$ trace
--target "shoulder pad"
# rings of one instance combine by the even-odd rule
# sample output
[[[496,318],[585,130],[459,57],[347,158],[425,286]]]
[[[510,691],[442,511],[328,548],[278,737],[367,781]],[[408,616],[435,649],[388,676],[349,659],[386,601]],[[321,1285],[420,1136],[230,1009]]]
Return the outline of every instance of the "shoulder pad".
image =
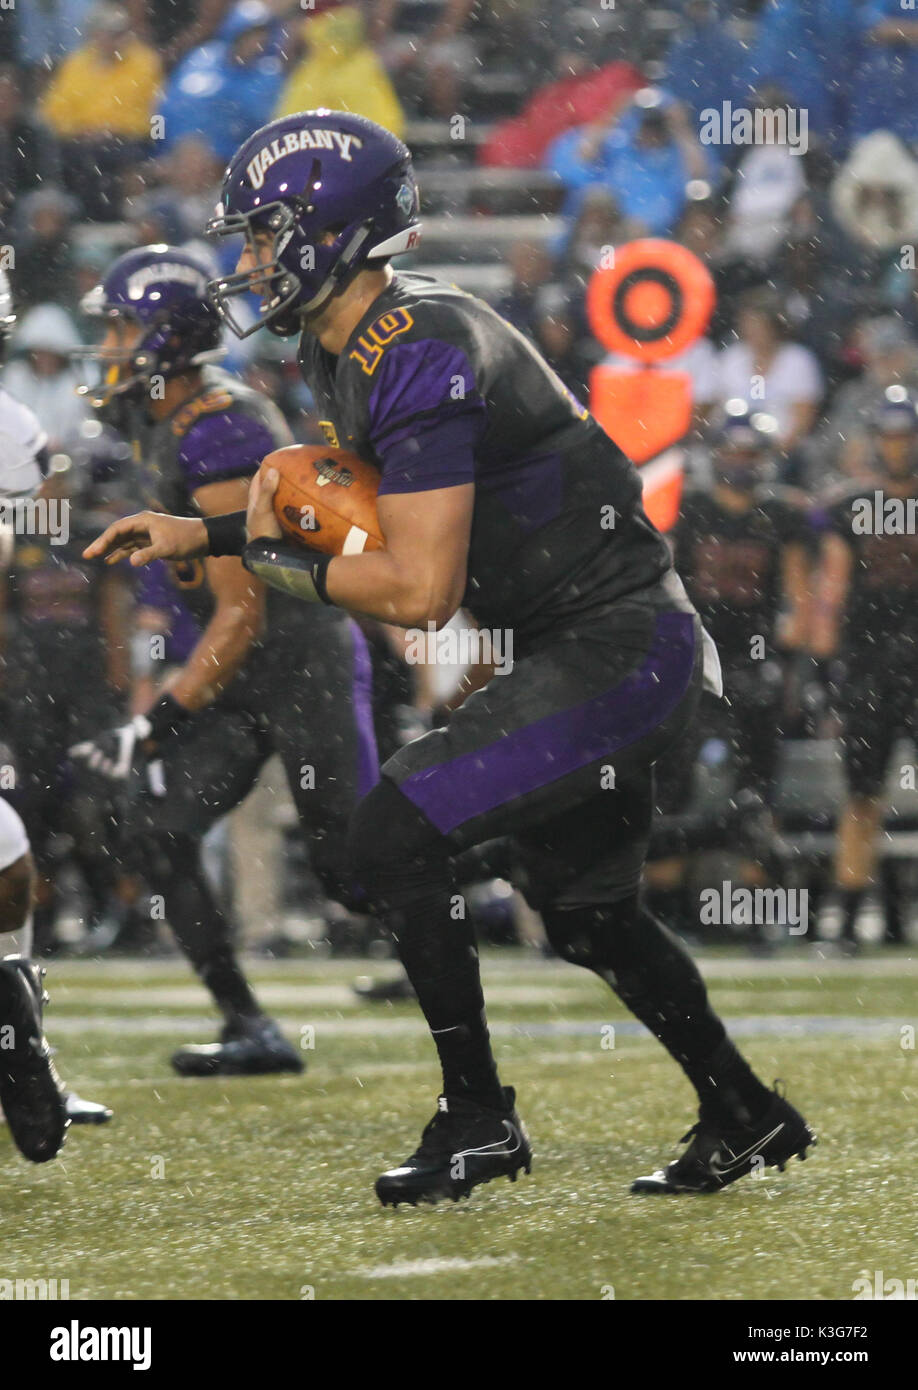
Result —
[[[183,437],[201,416],[225,411],[234,404],[234,397],[230,391],[222,388],[214,388],[188,402],[174,416],[171,423],[172,432],[178,437]]]

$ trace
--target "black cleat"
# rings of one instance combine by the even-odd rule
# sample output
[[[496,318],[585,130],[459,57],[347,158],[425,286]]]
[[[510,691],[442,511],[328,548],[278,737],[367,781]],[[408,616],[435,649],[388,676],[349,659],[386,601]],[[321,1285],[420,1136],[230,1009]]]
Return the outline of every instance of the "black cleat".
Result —
[[[224,1028],[219,1042],[202,1045],[192,1045],[179,1049],[170,1060],[174,1070],[183,1076],[250,1075],[285,1073],[301,1073],[304,1069],[303,1059],[294,1047],[284,1037],[275,1021],[265,1016],[241,1020]]]
[[[367,1002],[399,1002],[405,1000],[415,1000],[417,996],[413,986],[405,974],[394,978],[380,981],[368,976],[359,976],[352,985],[354,993],[361,999]]]
[[[43,1035],[42,1006],[47,999],[42,986],[44,971],[24,958],[13,956],[0,962],[0,1101],[13,1139],[23,1156],[38,1164],[55,1158],[63,1144],[68,1124],[60,1081],[51,1058],[51,1051]]]
[[[752,1172],[761,1172],[764,1167],[776,1166],[783,1171],[786,1161],[795,1154],[804,1160],[807,1147],[816,1144],[816,1136],[799,1112],[775,1090],[769,1109],[753,1124],[725,1125],[706,1117],[702,1108],[699,1121],[680,1142],[691,1142],[683,1155],[663,1169],[634,1181],[630,1189],[632,1193],[714,1192]]]
[[[525,1129],[515,1110],[515,1093],[512,1088],[504,1087],[505,1108],[500,1110],[488,1108],[461,1096],[439,1096],[437,1113],[424,1129],[419,1147],[403,1165],[383,1173],[376,1182],[376,1193],[383,1205],[434,1203],[442,1199],[468,1197],[474,1187],[504,1175],[515,1181],[520,1168],[530,1173],[532,1153]]]
[[[64,1089],[64,1099],[67,1117],[71,1124],[80,1125],[99,1125],[109,1122],[113,1117],[113,1111],[103,1104],[85,1100],[72,1090]]]

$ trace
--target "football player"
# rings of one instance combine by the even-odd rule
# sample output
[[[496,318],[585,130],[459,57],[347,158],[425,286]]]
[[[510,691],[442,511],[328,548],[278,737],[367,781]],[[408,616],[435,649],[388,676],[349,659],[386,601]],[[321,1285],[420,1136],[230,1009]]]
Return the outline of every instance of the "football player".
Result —
[[[0,1102],[14,1141],[26,1157],[39,1163],[54,1158],[62,1145],[68,1123],[100,1123],[112,1118],[108,1107],[85,1100],[63,1086],[56,1072],[42,1028],[43,972],[30,959],[32,947],[31,917],[35,875],[27,831],[17,811],[6,800],[0,799],[0,935],[6,936],[3,946],[15,948],[0,961]],[[16,508],[25,506],[41,486],[48,465],[46,437],[33,413],[0,386],[0,500],[4,513],[0,521],[4,560],[8,564],[18,536]],[[0,362],[16,322],[10,284],[6,271],[0,267]],[[7,660],[0,658],[0,670],[8,680]]]
[[[650,852],[655,859],[681,845],[687,850],[732,846],[749,855],[749,871],[759,877],[773,860],[774,828],[771,813],[780,741],[784,688],[783,649],[801,649],[807,638],[809,565],[812,534],[807,514],[789,489],[778,486],[769,475],[774,461],[766,417],[758,418],[740,401],[714,434],[712,451],[713,489],[687,492],[673,537],[675,566],[704,625],[714,639],[722,663],[726,700],[702,700],[701,715],[680,746],[681,758],[669,760],[658,769],[657,804],[668,813],[657,820]],[[730,805],[718,812],[684,811],[691,797],[693,772],[703,743],[715,736],[727,740],[733,749],[737,782]]]
[[[854,954],[859,948],[855,922],[876,873],[877,841],[884,811],[883,785],[896,738],[918,734],[918,684],[914,668],[918,627],[918,540],[913,519],[918,506],[918,413],[914,399],[900,385],[888,388],[872,420],[874,478],[851,488],[827,507],[819,587],[813,621],[812,652],[824,661],[839,657],[846,672],[839,699],[848,798],[838,825],[834,875],[842,913],[841,941],[844,952]],[[886,881],[886,939],[892,943],[904,942],[903,922],[892,882]]]
[[[236,273],[213,283],[213,302],[241,334],[238,297],[261,293],[260,321],[277,334],[299,336],[300,363],[330,439],[375,465],[380,474],[378,515],[385,549],[330,558],[281,539],[272,506],[276,470],[255,479],[246,516],[194,520],[144,513],[111,526],[89,550],[114,562],[240,553],[249,572],[313,605],[339,607],[407,628],[441,627],[462,604],[484,628],[513,636],[515,664],[467,699],[445,725],[417,738],[385,762],[382,779],[357,808],[349,837],[354,871],[386,916],[440,1057],[444,1091],[413,1155],[380,1176],[375,1187],[383,1205],[460,1197],[477,1184],[530,1167],[530,1143],[491,1050],[475,943],[469,920],[454,920],[454,854],[493,836],[513,835],[525,868],[525,890],[559,955],[599,974],[670,1052],[698,1091],[700,1112],[684,1155],[633,1185],[640,1192],[710,1191],[806,1149],[814,1138],[801,1114],[755,1076],[712,1009],[700,973],[680,943],[641,903],[639,890],[652,813],[652,770],[697,706],[707,648],[710,680],[717,684],[716,653],[671,566],[668,548],[643,513],[638,473],[526,341],[481,301],[430,277],[393,271],[388,262],[418,244],[418,193],[408,148],[364,118],[321,109],[292,115],[262,128],[238,151],[227,170],[216,231],[246,238]]]
[[[179,1048],[171,1061],[180,1075],[247,1074],[303,1070],[302,1057],[261,1009],[238,961],[229,926],[202,868],[201,839],[213,823],[244,800],[270,754],[279,753],[310,849],[312,864],[330,896],[347,901],[353,890],[345,860],[348,821],[354,805],[379,776],[369,706],[369,665],[365,641],[356,624],[340,609],[306,606],[265,587],[233,557],[171,565],[172,583],[201,626],[199,639],[185,662],[158,692],[149,709],[122,727],[78,745],[73,754],[102,776],[130,786],[127,838],[142,850],[144,875],[188,959],[212,994],[225,1022],[219,1042]],[[116,423],[135,444],[137,502],[187,516],[209,516],[245,503],[250,479],[266,454],[291,441],[286,425],[273,403],[212,364],[220,355],[221,321],[204,294],[208,271],[194,257],[164,245],[125,252],[83,302],[84,312],[101,316],[106,333],[98,347],[86,351],[102,367],[102,384],[89,394],[102,417]]]

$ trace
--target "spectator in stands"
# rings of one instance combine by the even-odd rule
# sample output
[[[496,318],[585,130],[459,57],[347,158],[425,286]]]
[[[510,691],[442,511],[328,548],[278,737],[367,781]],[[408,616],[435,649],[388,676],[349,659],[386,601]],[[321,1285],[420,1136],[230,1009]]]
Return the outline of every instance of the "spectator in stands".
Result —
[[[747,291],[764,283],[768,273],[760,266],[744,258],[728,254],[725,243],[725,220],[719,203],[709,196],[688,201],[674,237],[706,265],[715,282],[716,300],[709,331],[713,341],[723,343],[735,320],[737,300]]]
[[[915,102],[915,93],[918,82],[918,16],[911,5],[900,0],[868,0],[860,6],[855,22],[860,32],[860,41],[855,50],[855,61],[850,83],[850,130],[852,139],[879,130],[889,131],[909,143],[918,139],[918,113]]]
[[[592,126],[567,132],[548,149],[547,162],[570,192],[564,209],[570,214],[576,213],[585,188],[596,183],[612,191],[624,215],[650,235],[666,235],[678,221],[686,201],[686,188],[691,180],[705,180],[711,172],[710,162],[691,127],[684,109],[658,88],[642,88],[625,109]]]
[[[779,126],[776,122],[762,124],[768,143],[750,145],[740,156],[727,214],[726,247],[728,254],[767,265],[780,249],[789,231],[794,207],[807,188],[802,151],[778,140]],[[783,95],[774,89],[763,89],[757,97],[755,107],[768,110],[778,110],[786,103]]]
[[[46,71],[49,67],[57,65],[82,44],[95,0],[40,0],[40,3],[19,4],[15,7],[18,24],[19,60],[27,68]],[[146,0],[127,0],[126,5],[135,31],[143,27],[146,17]]]
[[[520,241],[512,244],[507,255],[507,261],[512,277],[511,284],[507,292],[495,305],[497,312],[521,332],[532,336],[532,315],[536,294],[552,279],[552,261],[548,251],[542,243],[531,241]]]
[[[75,290],[71,235],[71,226],[75,210],[74,201],[57,186],[50,184],[25,195],[17,206],[15,221],[15,249],[19,305],[24,308],[46,299],[52,286],[56,300],[71,304],[75,302]]]
[[[745,71],[751,88],[767,83],[779,83],[797,108],[806,111],[810,131],[842,149],[846,143],[856,33],[858,0],[768,0],[763,6]]]
[[[30,191],[56,180],[60,171],[55,141],[48,130],[23,109],[22,81],[19,70],[13,64],[0,64],[0,228],[4,225],[14,202]]]
[[[518,115],[497,124],[481,149],[479,162],[488,166],[534,168],[543,163],[552,144],[567,131],[609,118],[644,84],[640,72],[629,63],[619,60],[596,67],[593,53],[587,51],[556,5],[541,20],[547,35],[558,34],[557,44],[552,53],[553,77],[530,98]]]
[[[3,384],[18,400],[32,409],[48,436],[51,452],[61,448],[69,438],[77,433],[88,412],[87,404],[75,394],[81,378],[71,363],[71,356],[81,345],[72,321],[68,314],[56,304],[44,303],[33,308],[24,316],[12,342],[14,357],[3,373]]]
[[[302,27],[302,37],[307,49],[303,59],[290,73],[274,112],[275,117],[323,106],[349,111],[375,121],[399,136],[404,132],[404,113],[384,67],[367,40],[364,18],[356,3],[343,3],[339,0],[316,0]]]
[[[857,142],[833,181],[830,192],[831,208],[840,225],[856,246],[875,256],[878,266],[895,258],[902,245],[918,238],[918,164],[898,137],[887,131],[876,131]]]
[[[173,0],[139,0],[146,12],[147,35],[162,56],[164,67],[171,69],[191,50],[206,43],[214,37],[218,37],[229,12],[234,8],[234,0],[183,0],[182,5]]]
[[[581,402],[589,401],[589,373],[596,360],[596,352],[590,352],[578,334],[578,319],[575,303],[564,287],[559,285],[546,285],[536,293],[532,313],[532,336],[536,346],[570,392]]]
[[[887,388],[898,385],[918,392],[918,343],[900,318],[891,315],[864,321],[857,325],[854,346],[864,367],[859,376],[841,386],[834,398],[822,436],[821,453],[828,471],[850,478],[862,478],[869,474],[875,458],[872,440],[875,414]]]
[[[216,39],[190,52],[168,78],[157,112],[163,119],[163,138],[160,150],[167,153],[190,135],[204,141],[224,165],[245,138],[270,119],[283,82],[283,65],[276,49],[275,14],[260,0],[244,0],[231,13]]]
[[[640,235],[640,226],[623,215],[615,194],[598,184],[585,189],[577,214],[562,238],[557,254],[556,273],[562,278],[583,289],[595,270],[611,263],[615,248]]]
[[[747,50],[740,41],[729,32],[718,0],[688,0],[685,9],[686,29],[677,35],[665,56],[660,82],[698,121],[703,110],[710,108],[719,109],[725,100],[738,105],[747,97],[747,87],[743,76],[747,61]]]
[[[425,13],[434,15],[429,26],[420,32],[405,33],[397,32],[397,23],[401,0],[372,0],[370,40],[379,50],[400,91],[415,89],[432,115],[446,118],[460,111],[463,85],[476,60],[476,45],[467,29],[476,0],[446,0],[440,9],[433,7]]]
[[[52,78],[41,102],[41,113],[64,143],[64,166],[68,189],[80,200],[89,218],[109,221],[117,215],[119,198],[118,183],[122,169],[139,161],[148,151],[151,134],[151,116],[161,70],[157,53],[131,34],[129,12],[117,5],[102,2],[90,14],[88,41],[68,56]]]
[[[159,162],[158,169],[165,179],[156,192],[157,203],[169,216],[175,228],[175,235],[168,239],[169,244],[181,244],[200,238],[218,200],[223,167],[213,148],[203,139],[191,135],[175,142],[168,157]]]
[[[738,317],[735,342],[721,351],[718,369],[720,403],[736,399],[748,401],[751,407],[773,417],[777,427],[777,443],[789,455],[813,428],[823,394],[823,378],[818,361],[812,351],[786,338],[786,321],[778,300],[767,292],[751,291],[743,300]]]

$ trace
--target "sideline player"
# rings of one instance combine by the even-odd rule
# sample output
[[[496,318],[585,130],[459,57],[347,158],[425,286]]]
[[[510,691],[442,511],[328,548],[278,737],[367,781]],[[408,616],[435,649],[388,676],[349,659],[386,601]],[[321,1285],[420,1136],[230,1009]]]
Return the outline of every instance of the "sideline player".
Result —
[[[526,868],[526,891],[559,955],[597,972],[670,1052],[698,1091],[700,1113],[683,1156],[633,1185],[636,1192],[710,1191],[805,1150],[814,1138],[802,1115],[755,1076],[710,1006],[702,976],[678,940],[645,909],[638,894],[651,823],[653,766],[695,710],[702,685],[705,633],[671,566],[668,548],[642,512],[638,473],[524,339],[483,303],[430,277],[392,272],[387,262],[418,242],[418,194],[408,149],[394,136],[359,116],[322,110],[298,113],[263,127],[240,148],[227,170],[217,231],[246,237],[236,274],[215,282],[211,293],[227,321],[243,334],[233,301],[255,290],[262,298],[260,321],[279,334],[300,336],[300,363],[330,437],[373,463],[382,474],[377,509],[387,545],[380,551],[330,559],[280,539],[271,504],[277,474],[255,480],[250,493],[247,542],[244,516],[193,521],[146,512],[110,527],[88,550],[117,562],[241,552],[250,571],[309,602],[337,606],[407,628],[442,626],[462,604],[485,629],[513,633],[515,666],[468,698],[445,725],[412,742],[385,763],[382,779],[357,808],[349,837],[354,870],[383,910],[439,1052],[444,1092],[414,1154],[378,1178],[376,1192],[384,1205],[461,1196],[480,1183],[530,1167],[531,1152],[511,1088],[502,1085],[490,1044],[472,925],[452,919],[453,855],[496,834],[515,837]]]
[[[72,750],[91,768],[116,782],[142,784],[129,797],[127,840],[143,853],[143,872],[179,943],[223,1014],[225,1028],[218,1043],[187,1046],[174,1053],[173,1065],[182,1075],[245,1074],[303,1070],[301,1054],[260,1009],[233,948],[230,928],[201,867],[201,839],[213,823],[243,801],[272,752],[281,758],[316,872],[330,896],[348,901],[354,888],[346,866],[347,825],[354,805],[378,777],[369,706],[369,664],[364,637],[344,612],[305,606],[263,587],[233,557],[171,565],[172,581],[202,629],[196,645],[145,714]],[[98,348],[86,350],[105,372],[92,403],[133,441],[138,462],[137,502],[187,516],[208,516],[245,504],[250,478],[266,454],[291,440],[277,407],[257,392],[210,364],[220,355],[220,320],[204,294],[208,271],[194,257],[174,248],[155,246],[125,252],[84,301],[84,311],[102,316],[107,330]]]
[[[885,777],[896,738],[918,734],[918,689],[915,660],[918,637],[918,536],[907,515],[918,506],[918,414],[914,400],[900,387],[890,387],[873,420],[875,476],[829,506],[822,546],[820,583],[812,636],[813,654],[825,661],[839,654],[847,670],[841,691],[842,737],[848,797],[838,824],[834,876],[842,908],[841,949],[854,954],[860,948],[855,926],[865,896],[874,882],[877,863],[877,844],[883,816]],[[906,939],[899,903],[890,883],[886,885],[886,941],[902,944]]]

